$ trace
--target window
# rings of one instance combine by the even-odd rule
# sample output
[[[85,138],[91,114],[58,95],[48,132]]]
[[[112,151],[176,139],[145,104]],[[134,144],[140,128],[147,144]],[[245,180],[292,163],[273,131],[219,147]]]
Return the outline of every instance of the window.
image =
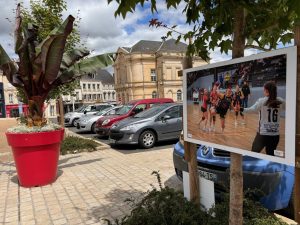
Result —
[[[13,94],[10,93],[9,96],[9,103],[11,103],[12,105],[13,101]]]
[[[92,99],[92,95],[90,93],[88,96],[88,100],[91,100]]]
[[[182,92],[183,91],[179,90],[177,92],[177,101],[182,101]]]
[[[86,89],[86,85],[87,84],[83,83],[83,89]]]
[[[84,94],[83,97],[84,100],[88,99],[87,98],[86,94]]]
[[[112,98],[114,101],[115,97],[115,92],[112,92]]]
[[[97,84],[97,88],[99,91],[100,87],[100,84]]]
[[[137,113],[142,112],[145,108],[146,110],[146,106],[148,105],[144,104],[140,104],[136,106],[134,110],[136,114]]]
[[[78,102],[79,98],[79,92],[76,92],[76,99]]]
[[[179,118],[181,113],[179,111],[179,106],[175,106],[167,110],[163,113],[161,117],[165,116],[166,115],[170,116],[172,118]]]
[[[54,113],[54,105],[50,105],[50,116],[55,116]]]
[[[96,100],[96,94],[93,94],[93,100]]]
[[[157,106],[161,104],[159,103],[151,103],[150,106],[150,108],[154,106]]]
[[[91,84],[88,84],[88,90],[92,89],[91,88]]]
[[[93,90],[96,90],[96,84],[91,85],[93,86]]]
[[[157,98],[157,93],[158,92],[154,91],[152,93],[152,98]]]
[[[108,99],[110,99],[111,95],[110,91],[109,93],[108,91]]]
[[[104,92],[103,95],[104,100],[106,100],[106,92]]]
[[[151,69],[151,81],[156,81],[157,80],[156,73],[155,69]]]

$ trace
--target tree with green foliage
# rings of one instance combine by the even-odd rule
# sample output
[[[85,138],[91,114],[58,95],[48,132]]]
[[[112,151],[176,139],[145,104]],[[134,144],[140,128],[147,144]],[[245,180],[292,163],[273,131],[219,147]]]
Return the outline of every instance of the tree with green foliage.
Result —
[[[165,0],[167,8],[177,8],[180,3],[184,3],[184,9],[182,13],[186,15],[186,23],[194,25],[192,30],[182,36],[178,35],[178,40],[183,39],[193,38],[188,47],[188,53],[192,55],[199,55],[205,60],[209,61],[209,51],[218,48],[223,52],[227,53],[231,49],[233,58],[243,57],[245,49],[249,48],[253,48],[261,50],[271,50],[276,48],[279,42],[285,44],[291,42],[294,36],[293,32],[294,24],[298,21],[300,13],[300,2],[297,0],[284,0],[280,1],[266,0],[201,0],[197,1],[193,0]],[[242,211],[243,191],[242,155],[231,153],[230,182],[230,191],[231,189],[229,224],[235,224],[239,225],[243,223]],[[139,3],[142,7],[148,2],[152,12],[157,11],[156,0],[133,0],[129,1],[125,0],[115,0],[120,5],[115,13],[115,17],[121,15],[124,19],[127,13],[134,12]],[[167,36],[173,33],[168,31]],[[107,0],[109,3],[114,0]]]
[[[30,2],[30,9],[22,7],[21,10],[21,17],[22,15],[24,25],[30,24],[34,24],[38,29],[37,36],[37,41],[40,42],[46,38],[52,30],[63,22],[62,15],[63,11],[67,10],[67,5],[66,1],[62,0],[34,0]],[[80,18],[77,14],[77,18],[74,22],[73,29],[67,39],[65,51],[71,50],[75,48],[85,48],[80,42],[80,35],[78,31]],[[71,82],[60,86],[51,90],[46,100],[48,101],[51,99],[56,99],[62,95],[72,94],[78,86],[78,79]],[[25,103],[27,103],[25,93],[18,87],[18,97]]]
[[[16,12],[16,21],[14,34],[15,40],[15,51],[19,58],[17,62],[12,61],[0,44],[0,68],[10,83],[14,86],[23,90],[28,101],[29,109],[29,114],[27,117],[27,126],[44,126],[47,122],[44,116],[43,108],[45,100],[48,98],[50,91],[74,80],[83,75],[95,70],[95,68],[102,68],[112,64],[113,60],[107,53],[96,57],[80,60],[90,53],[85,49],[72,49],[65,51],[65,47],[67,39],[73,28],[74,17],[69,15],[63,23],[52,30],[45,39],[40,42],[38,40],[38,29],[32,23],[23,24],[20,7],[19,3]]]

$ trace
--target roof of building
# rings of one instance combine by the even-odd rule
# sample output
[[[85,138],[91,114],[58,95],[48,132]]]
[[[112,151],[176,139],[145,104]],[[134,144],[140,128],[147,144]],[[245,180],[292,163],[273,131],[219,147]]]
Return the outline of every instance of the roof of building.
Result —
[[[129,47],[121,47],[128,52],[132,51],[131,50],[131,48]]]
[[[187,48],[187,45],[185,43],[179,42],[177,44],[175,39],[170,39],[168,40],[163,42],[159,49],[158,50],[158,51],[165,52],[186,52]]]
[[[81,79],[81,81],[95,81],[102,82],[104,84],[114,84],[114,80],[112,75],[107,71],[102,69],[98,69],[94,77],[90,74],[84,75]]]
[[[126,47],[122,47],[122,48],[131,53],[141,52],[144,53],[154,53],[159,51],[164,52],[186,52],[187,46],[187,45],[181,42],[178,43],[177,44],[175,39],[170,39],[166,41],[157,41],[141,40],[134,45],[130,48]]]
[[[135,52],[156,52],[158,48],[159,48],[162,43],[163,42],[155,41],[142,40],[133,45],[130,52],[132,53]]]

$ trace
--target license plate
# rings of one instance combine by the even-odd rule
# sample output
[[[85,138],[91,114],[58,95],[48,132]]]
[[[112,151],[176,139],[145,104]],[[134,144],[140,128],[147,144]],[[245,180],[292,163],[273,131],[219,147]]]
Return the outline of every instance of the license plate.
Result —
[[[217,176],[216,174],[201,170],[198,171],[200,177],[201,177],[208,180],[215,182],[217,181]]]

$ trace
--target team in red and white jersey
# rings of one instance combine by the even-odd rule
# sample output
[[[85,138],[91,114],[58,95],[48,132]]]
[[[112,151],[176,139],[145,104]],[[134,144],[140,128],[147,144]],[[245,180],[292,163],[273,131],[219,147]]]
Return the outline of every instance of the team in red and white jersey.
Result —
[[[275,82],[269,81],[264,86],[264,93],[265,97],[258,99],[254,105],[249,108],[245,108],[244,111],[248,113],[249,112],[259,112],[259,117],[258,130],[255,138],[252,145],[252,151],[257,152],[261,152],[265,148],[268,155],[274,156],[274,150],[276,150],[280,137],[279,133],[280,129],[280,115],[285,109],[285,101],[281,98],[277,96],[277,88]]]

